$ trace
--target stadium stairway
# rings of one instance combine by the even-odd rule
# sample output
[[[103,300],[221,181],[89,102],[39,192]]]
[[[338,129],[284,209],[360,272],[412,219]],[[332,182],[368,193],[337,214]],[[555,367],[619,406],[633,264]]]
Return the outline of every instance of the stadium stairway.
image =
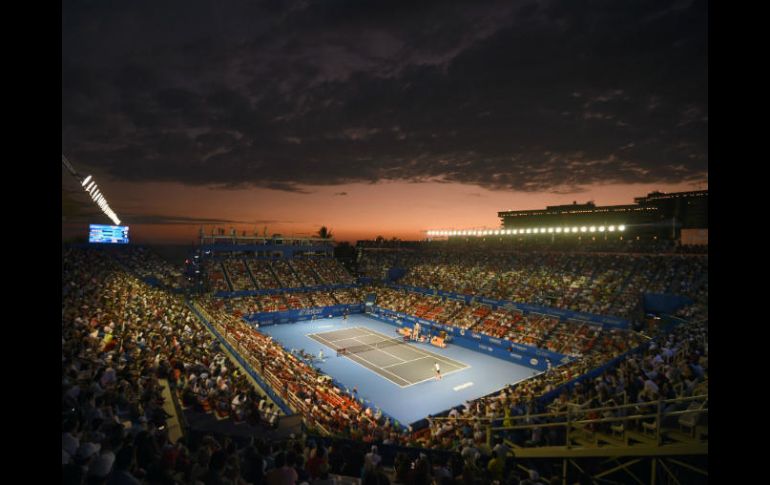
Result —
[[[247,260],[243,260],[243,263],[246,268],[246,271],[252,283],[253,287],[257,289],[261,289],[249,266],[246,261]]]
[[[225,278],[225,280],[230,290],[230,291],[234,291],[234,287],[230,278],[229,273],[228,273],[224,264],[221,260],[219,264]]]
[[[277,273],[270,262],[268,262],[267,266],[269,270],[271,275],[275,280],[278,284],[279,289],[287,286],[284,283],[279,277]]]
[[[317,270],[316,263],[315,261],[309,260],[308,261],[308,267],[310,268],[312,273],[320,284],[328,284],[320,274]]]
[[[181,409],[178,404],[167,380],[161,378],[158,382],[162,388],[161,393],[163,400],[163,410],[169,416],[166,420],[166,427],[168,431],[168,435],[171,442],[175,442],[184,435],[184,428],[182,424],[184,419],[183,414],[180,413]]]
[[[297,279],[305,286],[313,286],[320,285],[325,283],[324,281],[310,264],[309,260],[306,260],[306,268],[310,269],[310,275],[314,281],[310,281],[310,285],[305,284],[305,280],[307,275],[298,270],[295,266],[296,262],[289,260],[287,262],[292,271]]]

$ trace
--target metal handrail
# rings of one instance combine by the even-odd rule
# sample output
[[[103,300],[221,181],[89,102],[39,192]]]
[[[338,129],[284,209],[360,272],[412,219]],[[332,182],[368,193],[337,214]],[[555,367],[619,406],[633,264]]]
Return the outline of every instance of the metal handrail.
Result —
[[[488,417],[484,416],[472,417],[432,417],[431,419],[437,421],[490,421],[502,419],[507,420],[520,420],[536,418],[552,418],[571,415],[574,415],[574,411],[560,411],[556,412],[551,412],[535,414]],[[656,405],[660,402],[665,404],[670,403],[678,403],[698,400],[703,399],[708,399],[708,394],[670,399],[659,401],[651,401],[643,403],[632,403],[614,406],[604,407],[598,407],[579,409],[583,413],[622,409]]]
[[[494,431],[504,430],[525,429],[563,426],[581,424],[587,424],[608,422],[645,419],[654,418],[658,419],[658,413],[653,413],[649,414],[644,414],[603,418],[599,418],[570,421],[546,423],[533,423],[525,425],[494,427],[489,428]],[[676,416],[686,414],[705,413],[709,411],[707,407],[702,409],[698,409],[675,411],[663,414],[664,417]]]

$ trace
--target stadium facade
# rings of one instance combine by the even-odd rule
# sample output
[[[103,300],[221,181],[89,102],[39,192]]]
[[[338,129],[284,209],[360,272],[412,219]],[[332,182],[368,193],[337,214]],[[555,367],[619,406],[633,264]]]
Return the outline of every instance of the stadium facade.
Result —
[[[704,231],[707,242],[708,218],[708,190],[671,193],[655,192],[634,199],[635,204],[602,206],[597,206],[593,202],[548,206],[544,209],[497,212],[502,224],[502,229],[524,229],[534,227],[574,226],[597,226],[624,225],[627,229],[625,237],[655,238],[673,240],[690,239],[696,231],[702,238]]]

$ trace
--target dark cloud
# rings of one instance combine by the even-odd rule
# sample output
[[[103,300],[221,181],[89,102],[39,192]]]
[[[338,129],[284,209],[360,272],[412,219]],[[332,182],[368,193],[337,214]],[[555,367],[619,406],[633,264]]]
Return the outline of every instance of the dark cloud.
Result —
[[[252,225],[257,224],[268,224],[287,223],[292,221],[265,220],[247,221],[242,221],[214,218],[203,218],[182,216],[155,214],[149,214],[125,213],[126,219],[131,221],[131,224],[147,224],[170,225],[200,225],[237,224],[241,225],[246,224]]]
[[[313,192],[302,187],[391,180],[473,183],[491,189],[572,193],[591,183],[694,183],[707,179],[707,7],[703,1],[647,1],[574,3],[570,1],[530,2],[369,2],[333,0],[320,2],[243,2],[236,5],[207,2],[135,2],[118,7],[97,2],[65,2],[63,19],[62,122],[63,151],[78,163],[102,168],[118,179],[133,181],[168,181],[224,187],[257,186],[300,193]]]

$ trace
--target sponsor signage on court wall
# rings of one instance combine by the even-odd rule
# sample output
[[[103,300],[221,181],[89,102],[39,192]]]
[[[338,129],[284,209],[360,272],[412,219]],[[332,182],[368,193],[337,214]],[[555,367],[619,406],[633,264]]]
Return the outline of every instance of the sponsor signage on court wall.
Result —
[[[315,315],[322,314],[323,312],[323,308],[305,308],[307,309],[303,309],[299,310],[299,316],[310,315]]]
[[[258,323],[261,325],[268,325],[276,323],[288,323],[300,320],[308,319],[318,315],[327,315],[331,317],[344,315],[346,313],[350,314],[355,313],[362,313],[364,309],[364,304],[358,304],[350,305],[344,304],[330,306],[299,309],[277,312],[267,312],[257,313],[242,317],[246,321],[250,323]]]
[[[323,285],[308,287],[274,288],[270,289],[250,290],[226,291],[220,291],[214,294],[216,297],[223,298],[232,298],[259,295],[268,295],[288,293],[298,293],[314,291],[330,291],[336,289],[346,289],[359,287],[358,285],[352,284],[337,284],[335,285]]]

